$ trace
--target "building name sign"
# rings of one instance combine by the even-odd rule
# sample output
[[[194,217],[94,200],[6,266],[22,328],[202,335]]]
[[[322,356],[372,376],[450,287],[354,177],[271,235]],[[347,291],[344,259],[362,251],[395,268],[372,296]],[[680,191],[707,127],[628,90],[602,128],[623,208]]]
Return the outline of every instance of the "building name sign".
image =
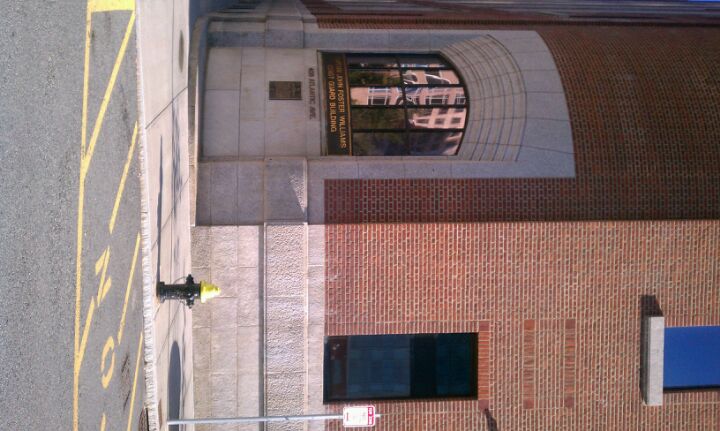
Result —
[[[315,68],[311,67],[308,70],[308,119],[313,120],[317,119],[316,106],[316,87]]]
[[[322,55],[323,61],[325,89],[327,100],[326,118],[327,122],[327,146],[329,155],[351,155],[350,110],[350,102],[346,64],[344,54],[326,53]]]

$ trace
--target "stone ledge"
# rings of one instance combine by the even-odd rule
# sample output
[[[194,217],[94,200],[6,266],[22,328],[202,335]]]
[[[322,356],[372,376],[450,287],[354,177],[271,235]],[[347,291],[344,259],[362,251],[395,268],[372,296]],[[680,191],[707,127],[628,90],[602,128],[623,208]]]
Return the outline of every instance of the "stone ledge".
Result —
[[[663,403],[663,385],[664,363],[664,340],[665,324],[663,316],[648,316],[643,319],[642,350],[641,378],[643,397],[647,406],[661,406]]]

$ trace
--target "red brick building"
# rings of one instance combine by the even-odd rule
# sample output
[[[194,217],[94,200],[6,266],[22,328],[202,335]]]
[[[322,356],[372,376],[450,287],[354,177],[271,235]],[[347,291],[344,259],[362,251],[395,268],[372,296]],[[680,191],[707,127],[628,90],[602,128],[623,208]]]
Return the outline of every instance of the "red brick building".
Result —
[[[664,385],[663,350],[658,358],[648,318],[664,318],[664,327],[720,327],[720,12],[696,15],[701,6],[666,2],[654,13],[597,5],[582,11],[557,1],[547,13],[528,1],[523,8],[487,9],[472,1],[414,0],[382,1],[265,0],[240,2],[238,7],[208,17],[201,27],[197,89],[193,177],[196,182],[193,275],[214,280],[227,292],[210,307],[193,311],[196,416],[249,416],[336,413],[345,405],[372,403],[382,415],[375,428],[382,431],[451,430],[720,430],[720,384]],[[267,425],[268,430],[340,430],[340,423]],[[713,356],[703,362],[718,369]]]
[[[330,3],[305,1],[322,26],[361,28],[436,27],[535,29],[549,47],[561,77],[571,120],[576,168],[576,178],[482,179],[326,180],[325,187],[326,259],[326,335],[477,332],[478,336],[477,400],[395,401],[377,402],[381,430],[479,430],[494,426],[506,430],[720,429],[720,390],[665,393],[663,407],[647,407],[640,391],[642,297],[655,296],[669,326],[720,325],[720,28],[696,23],[662,23],[572,22],[473,10],[432,12],[418,16],[347,13]]]

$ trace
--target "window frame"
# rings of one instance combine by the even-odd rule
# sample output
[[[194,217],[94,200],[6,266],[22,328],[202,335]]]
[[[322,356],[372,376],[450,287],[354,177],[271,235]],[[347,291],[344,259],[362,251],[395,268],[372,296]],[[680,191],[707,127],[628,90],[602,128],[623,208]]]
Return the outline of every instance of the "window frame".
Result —
[[[458,69],[449,59],[437,52],[414,53],[396,52],[340,52],[324,51],[323,54],[344,56],[344,65],[347,76],[348,135],[350,142],[348,152],[339,154],[331,150],[329,138],[324,149],[324,155],[342,155],[359,156],[353,148],[354,134],[390,133],[403,135],[403,143],[397,146],[398,154],[362,154],[362,156],[388,157],[407,156],[430,157],[445,157],[458,155],[469,124],[471,110],[467,87]],[[352,111],[359,108],[364,110],[377,109],[398,109],[403,111],[405,119],[404,128],[362,127],[353,128]],[[409,112],[413,109],[440,109],[443,115],[457,114],[460,110],[464,110],[464,120],[459,125],[447,120],[442,127],[416,127],[410,123]],[[446,154],[442,146],[436,148],[438,152],[430,151],[423,153],[422,146],[413,146],[412,143],[417,141],[418,137],[412,138],[410,134],[435,133],[438,138],[444,133],[449,136],[461,133],[453,152]],[[399,82],[391,84],[352,84],[351,71],[368,71],[372,72],[395,71],[399,72]],[[442,71],[450,71],[457,79],[457,83],[406,83],[405,74],[409,71],[424,71],[431,72],[439,77]],[[462,94],[454,96],[464,103],[449,103],[449,94],[426,94],[416,96],[423,99],[423,103],[408,104],[408,88],[418,89],[453,88],[462,88]],[[351,95],[353,88],[368,88],[369,92],[382,89],[389,89],[384,98],[386,104],[374,104],[381,94],[373,95],[369,94],[367,104],[354,104]],[[391,88],[401,89],[402,104],[390,105]],[[418,65],[410,62],[414,57],[428,62],[424,65]],[[363,67],[359,65],[363,56],[371,66]],[[383,61],[372,63],[371,58],[381,58],[386,60],[382,66]],[[452,148],[452,141],[445,141],[446,148]],[[431,140],[426,141],[431,144]]]
[[[479,334],[475,332],[464,332],[462,333],[433,333],[399,334],[357,335],[335,336],[326,336],[324,341],[323,354],[323,404],[381,400],[402,400],[406,401],[421,400],[478,400],[478,344]],[[347,395],[347,374],[349,345],[351,337],[385,337],[388,336],[408,336],[411,351],[409,360],[410,394],[406,396],[391,395],[387,396],[356,397]],[[468,394],[454,395],[423,394],[413,393],[413,379],[416,362],[412,355],[412,350],[415,345],[413,340],[433,336],[438,337],[450,335],[464,335],[469,337],[470,357],[469,370],[470,390]],[[342,341],[345,358],[344,373],[340,382],[335,382],[331,377],[335,371],[331,364],[331,350],[329,346],[334,342]],[[331,394],[332,387],[341,387],[345,384],[345,395],[341,396]],[[423,382],[417,382],[418,386]]]

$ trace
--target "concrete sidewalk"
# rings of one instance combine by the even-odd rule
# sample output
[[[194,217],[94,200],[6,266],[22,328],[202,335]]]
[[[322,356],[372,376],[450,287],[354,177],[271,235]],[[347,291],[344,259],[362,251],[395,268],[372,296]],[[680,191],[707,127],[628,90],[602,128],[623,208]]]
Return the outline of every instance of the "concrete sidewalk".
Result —
[[[138,2],[136,28],[138,52],[138,77],[141,131],[141,159],[143,198],[143,261],[146,403],[150,431],[167,429],[167,418],[190,418],[194,417],[192,334],[192,312],[178,301],[159,303],[155,294],[156,282],[181,283],[191,270],[190,211],[191,185],[189,181],[190,174],[188,105],[190,98],[188,83],[190,63],[188,56],[191,36],[190,26],[197,16],[232,5],[235,0],[158,0],[153,2]]]
[[[189,211],[187,114],[188,90],[187,56],[189,43],[188,0],[161,0],[137,3],[138,84],[141,92],[140,99],[142,140],[143,234],[143,276],[144,292],[146,403],[150,430],[166,429],[167,418],[193,417],[192,313],[185,306],[176,301],[159,303],[155,297],[155,282],[180,282],[191,271]]]
[[[306,140],[320,149],[320,121],[315,121],[306,129],[306,103],[295,101],[267,101],[267,80],[299,81],[310,67],[314,76],[317,65],[317,53],[296,49],[297,29],[312,18],[302,4],[293,0],[268,0],[245,3],[245,7],[207,15],[195,28],[198,33],[190,53],[198,59],[197,97],[194,127],[197,157],[196,173],[191,165],[191,185],[197,180],[196,201],[191,201],[193,257],[193,273],[216,281],[224,290],[210,307],[198,308],[193,317],[196,417],[250,417],[325,413],[322,403],[322,350],[309,348],[323,342],[324,227],[308,225],[308,165]],[[314,430],[326,427],[322,422],[227,425],[197,425],[196,430]],[[219,34],[228,35],[231,29],[258,35],[264,45],[249,47],[218,46]]]

